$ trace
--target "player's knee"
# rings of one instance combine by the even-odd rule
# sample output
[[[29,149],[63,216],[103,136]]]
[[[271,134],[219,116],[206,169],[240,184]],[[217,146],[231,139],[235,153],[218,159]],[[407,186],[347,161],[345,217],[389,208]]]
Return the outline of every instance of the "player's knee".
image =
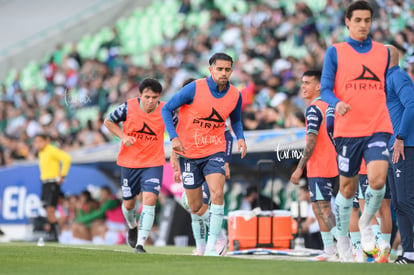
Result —
[[[197,214],[197,212],[201,210],[203,203],[202,205],[202,200],[201,202],[197,201],[189,201],[189,206],[191,213],[196,214]]]
[[[136,202],[133,200],[124,200],[123,202],[125,209],[130,210],[134,209],[135,205]]]

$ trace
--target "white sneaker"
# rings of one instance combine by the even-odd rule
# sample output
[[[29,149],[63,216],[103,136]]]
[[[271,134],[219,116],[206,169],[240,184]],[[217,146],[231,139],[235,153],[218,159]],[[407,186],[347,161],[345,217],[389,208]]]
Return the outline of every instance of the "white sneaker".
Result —
[[[216,252],[221,256],[225,256],[227,252],[227,237],[225,236],[222,237],[224,238],[219,238],[218,237],[215,249],[216,247]]]
[[[361,236],[361,245],[364,252],[369,255],[373,255],[376,254],[376,242],[374,234],[371,225],[365,226],[359,219],[359,225]]]
[[[318,261],[335,262],[339,262],[339,258],[337,257],[336,253],[332,254],[329,254],[325,252],[325,253],[322,254],[313,258],[312,257],[312,261]]]
[[[354,257],[356,262],[361,263],[365,263],[366,261],[366,256],[362,249],[355,249],[354,252]]]
[[[379,245],[378,253],[376,257],[375,258],[375,262],[380,263],[388,263],[389,261],[389,257],[391,249],[391,247],[389,243],[387,241],[383,240]]]
[[[337,249],[339,257],[342,263],[343,262],[355,262],[355,260],[352,254],[352,245],[350,239],[347,237],[338,237],[337,240]]]
[[[192,252],[192,255],[197,256],[202,256],[205,254],[203,253],[199,252],[196,247]]]

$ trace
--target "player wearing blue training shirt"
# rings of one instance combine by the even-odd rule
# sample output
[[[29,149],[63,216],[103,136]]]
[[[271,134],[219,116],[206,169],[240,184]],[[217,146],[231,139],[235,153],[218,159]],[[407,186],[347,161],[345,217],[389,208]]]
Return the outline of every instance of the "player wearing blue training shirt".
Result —
[[[399,56],[397,51],[393,46],[389,46],[391,54],[390,67],[387,73],[386,78],[387,105],[390,115],[394,131],[394,133],[390,140],[389,145],[392,154],[388,177],[391,190],[393,204],[395,208],[401,237],[401,241],[403,249],[403,255],[399,256],[395,262],[401,264],[414,264],[414,250],[413,241],[414,235],[413,231],[414,221],[414,122],[414,85],[407,73],[398,66]]]

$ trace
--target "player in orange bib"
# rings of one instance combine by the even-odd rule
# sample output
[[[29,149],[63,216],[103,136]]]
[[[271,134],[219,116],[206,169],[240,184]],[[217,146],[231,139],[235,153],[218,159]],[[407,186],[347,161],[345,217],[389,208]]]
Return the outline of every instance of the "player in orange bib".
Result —
[[[223,190],[225,182],[225,162],[224,157],[226,149],[225,128],[225,122],[229,116],[232,123],[232,128],[238,140],[238,149],[243,159],[247,149],[244,138],[241,120],[241,94],[229,81],[232,71],[233,59],[225,53],[216,53],[209,60],[211,77],[198,79],[185,86],[176,94],[172,97],[162,110],[162,114],[171,140],[173,149],[179,156],[181,174],[191,213],[196,217],[203,204],[202,185],[205,180],[210,190],[211,198],[209,232],[204,255],[209,256],[219,256],[215,248],[222,224],[224,213],[224,197]],[[177,130],[174,126],[172,112],[179,108]]]
[[[139,97],[131,98],[109,114],[104,123],[111,133],[119,137],[122,141],[117,163],[121,168],[121,180],[123,201],[122,210],[129,227],[128,236],[128,243],[135,248],[135,253],[145,253],[144,244],[152,227],[154,221],[156,201],[161,187],[163,171],[163,166],[165,162],[164,141],[164,132],[165,128],[161,114],[161,110],[165,103],[159,101],[162,90],[161,84],[155,79],[147,78],[142,81],[139,86]],[[136,212],[136,196],[142,192],[143,207],[139,222],[139,231],[137,227]],[[120,128],[118,124],[122,122],[123,129]]]
[[[331,200],[334,186],[338,181],[338,170],[335,149],[328,134],[327,126],[328,104],[320,99],[320,85],[321,71],[306,71],[302,77],[302,83],[303,97],[308,101],[309,105],[306,110],[306,126],[307,132],[304,153],[296,169],[290,179],[292,183],[298,184],[306,164],[308,182],[311,199],[312,208],[319,225],[324,246],[324,253],[316,257],[314,261],[337,261],[336,250],[334,245],[335,223],[335,218],[331,208]]]
[[[389,52],[385,46],[370,39],[369,34],[372,21],[372,8],[367,1],[354,1],[346,10],[345,23],[349,31],[349,36],[345,42],[337,43],[328,48],[325,56],[321,84],[321,97],[331,106],[335,106],[335,124],[334,131],[335,145],[338,156],[338,165],[340,176],[340,190],[336,199],[337,250],[342,261],[354,261],[351,248],[348,229],[354,195],[358,185],[358,171],[363,157],[367,165],[367,170],[369,185],[366,192],[366,206],[359,221],[359,226],[361,234],[361,244],[364,251],[372,255],[376,249],[375,239],[370,223],[379,208],[385,192],[385,183],[387,174],[389,153],[387,145],[393,131],[388,111],[386,105],[385,78],[389,61]]]

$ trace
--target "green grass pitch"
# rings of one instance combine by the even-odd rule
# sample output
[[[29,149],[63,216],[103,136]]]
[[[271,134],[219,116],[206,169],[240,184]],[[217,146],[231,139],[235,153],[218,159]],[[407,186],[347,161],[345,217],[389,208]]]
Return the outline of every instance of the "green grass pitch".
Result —
[[[0,274],[114,274],[118,275],[135,274],[152,275],[161,274],[165,275],[174,274],[185,275],[252,274],[250,275],[278,274],[282,275],[291,274],[299,275],[304,274],[327,274],[331,275],[380,274],[414,274],[414,265],[381,264],[333,263],[312,262],[303,258],[296,258],[285,256],[271,256],[209,257],[191,256],[192,247],[146,247],[148,254],[135,254],[132,249],[125,245],[117,246],[72,245],[68,246],[49,243],[42,247],[38,247],[35,243],[2,243],[0,247]]]

